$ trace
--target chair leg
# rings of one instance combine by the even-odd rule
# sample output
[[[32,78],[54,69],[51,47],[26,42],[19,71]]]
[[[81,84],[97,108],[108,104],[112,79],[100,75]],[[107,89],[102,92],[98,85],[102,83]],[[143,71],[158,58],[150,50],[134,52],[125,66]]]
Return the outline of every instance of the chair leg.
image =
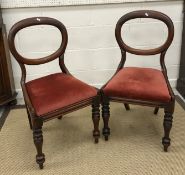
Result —
[[[60,120],[61,120],[63,116],[61,116],[57,118],[59,119]]]
[[[94,126],[93,134],[94,140],[95,138],[95,143],[98,143],[100,135],[99,125],[100,117],[100,111],[99,107],[100,107],[99,97],[98,97],[93,101],[92,108],[92,118]]]
[[[43,139],[42,130],[43,121],[39,119],[34,119],[33,124],[33,138],[35,146],[37,151],[36,160],[37,164],[39,164],[40,169],[43,169],[43,164],[45,161],[45,156],[42,152]]]
[[[164,137],[162,139],[162,143],[164,147],[164,151],[167,152],[168,148],[170,145],[171,140],[169,136],[170,135],[170,131],[172,127],[173,119],[173,110],[174,106],[173,105],[172,110],[166,109],[163,111],[165,112],[163,125],[164,129]]]
[[[125,108],[127,111],[131,109],[130,108],[129,104],[125,103],[124,104]]]
[[[28,108],[26,107],[28,119],[29,121],[30,128],[32,131],[33,126],[32,125],[31,117],[29,113]]]
[[[159,107],[155,107],[154,112],[155,115],[157,115],[159,110]]]
[[[109,108],[110,110],[109,105],[109,101],[107,100],[105,101],[103,101],[102,108],[102,114],[104,125],[102,132],[103,136],[104,134],[105,140],[106,141],[108,141],[108,138],[110,134],[110,129],[108,125],[110,116],[110,113]]]

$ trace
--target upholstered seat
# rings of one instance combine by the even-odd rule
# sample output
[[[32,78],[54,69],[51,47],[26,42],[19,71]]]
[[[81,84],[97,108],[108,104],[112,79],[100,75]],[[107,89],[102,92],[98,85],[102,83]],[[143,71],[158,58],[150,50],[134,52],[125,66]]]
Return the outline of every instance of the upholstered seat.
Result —
[[[161,71],[156,69],[148,68],[128,67],[127,68],[121,69],[110,81],[106,86],[104,90],[105,95],[109,96],[126,98],[129,99],[133,99],[149,101],[165,102],[169,102],[171,98],[171,97],[168,90],[165,79]]]
[[[27,91],[30,98],[33,106],[36,112],[37,116],[40,116],[73,104],[86,99],[93,97],[97,95],[97,91],[95,88],[88,85],[70,75],[67,75],[63,73],[56,73],[28,82],[26,84]]]

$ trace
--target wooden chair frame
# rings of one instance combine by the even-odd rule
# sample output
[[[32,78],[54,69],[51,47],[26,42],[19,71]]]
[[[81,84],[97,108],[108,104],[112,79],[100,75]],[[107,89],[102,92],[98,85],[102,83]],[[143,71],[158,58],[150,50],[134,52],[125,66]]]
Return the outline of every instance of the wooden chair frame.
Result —
[[[64,55],[68,41],[68,36],[66,28],[61,22],[55,19],[46,17],[32,17],[34,18],[29,18],[22,20],[14,25],[10,30],[8,39],[9,43],[10,50],[12,54],[18,62],[21,68],[22,72],[21,85],[27,111],[30,127],[33,131],[33,137],[35,146],[37,150],[36,161],[39,165],[41,170],[45,161],[45,156],[42,151],[43,140],[42,129],[43,122],[45,122],[54,118],[58,118],[61,119],[62,115],[69,113],[87,106],[92,105],[92,117],[94,125],[93,135],[96,144],[100,135],[99,129],[100,109],[99,111],[100,101],[100,96],[98,95],[94,97],[84,100],[69,106],[63,108],[53,112],[47,114],[41,117],[38,117],[28,95],[25,84],[26,82],[26,69],[25,65],[37,65],[47,63],[59,57],[59,65],[61,69],[64,74],[70,74],[64,63]],[[58,28],[61,33],[62,37],[62,42],[58,50],[54,53],[48,56],[42,58],[34,59],[25,58],[17,52],[15,45],[15,37],[18,31],[24,28],[31,26],[35,26],[36,25],[50,25]]]
[[[167,150],[170,145],[170,140],[169,136],[172,125],[173,116],[175,101],[175,97],[169,82],[168,80],[167,71],[164,61],[165,55],[167,50],[172,42],[174,35],[174,27],[173,23],[169,17],[162,13],[156,11],[148,10],[140,10],[138,11],[134,11],[127,14],[123,16],[118,20],[115,31],[115,36],[117,41],[120,48],[122,57],[116,72],[113,76],[109,81],[116,75],[118,71],[124,68],[124,64],[126,60],[126,52],[137,55],[151,55],[160,54],[160,63],[162,72],[165,78],[166,82],[171,98],[170,102],[166,103],[160,102],[148,101],[132,99],[110,96],[106,96],[103,91],[104,87],[108,84],[108,82],[101,88],[102,100],[102,115],[104,123],[103,131],[103,135],[107,141],[110,134],[110,129],[108,125],[110,115],[109,108],[109,101],[118,102],[129,104],[133,104],[147,106],[156,107],[154,112],[156,115],[159,109],[160,108],[164,108],[164,114],[165,112],[163,125],[164,127],[164,136],[162,139],[162,143],[164,147],[164,151],[168,151]],[[121,33],[121,29],[124,23],[130,20],[136,18],[151,18],[159,20],[165,23],[168,28],[168,36],[166,42],[161,46],[157,48],[146,50],[136,49],[131,47],[124,43],[122,39]]]

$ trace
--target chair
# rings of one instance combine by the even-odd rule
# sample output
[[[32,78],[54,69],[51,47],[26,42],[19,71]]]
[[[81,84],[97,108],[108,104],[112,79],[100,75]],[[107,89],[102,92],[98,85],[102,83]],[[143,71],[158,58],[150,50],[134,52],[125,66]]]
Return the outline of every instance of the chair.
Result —
[[[115,32],[116,39],[121,50],[122,57],[119,65],[116,72],[110,80],[101,88],[102,96],[102,116],[104,121],[103,134],[107,141],[110,134],[110,129],[108,125],[110,115],[109,108],[109,103],[110,101],[123,103],[155,107],[154,113],[157,114],[159,108],[164,108],[164,124],[163,122],[164,130],[164,136],[162,139],[162,143],[164,147],[164,151],[168,151],[167,150],[170,144],[170,140],[169,136],[172,125],[172,122],[175,102],[175,98],[172,89],[168,80],[167,72],[166,67],[164,61],[166,52],[170,45],[173,39],[174,35],[174,27],[172,22],[170,18],[164,14],[156,11],[144,10],[139,11],[134,11],[127,14],[121,17],[117,23],[116,27]],[[159,20],[166,24],[168,28],[168,35],[167,39],[163,45],[159,47],[152,49],[144,50],[133,48],[124,43],[122,39],[121,33],[121,29],[124,23],[130,20],[136,18],[151,18]],[[161,70],[151,68],[129,67],[123,67],[126,60],[126,52],[133,54],[138,55],[143,55],[143,56],[160,54],[160,60]]]
[[[36,161],[39,165],[41,170],[45,161],[45,156],[42,151],[43,140],[42,129],[43,122],[45,122],[55,118],[61,119],[63,115],[87,106],[92,105],[92,117],[94,125],[93,135],[96,144],[100,135],[98,127],[100,114],[99,113],[99,97],[97,94],[97,89],[86,84],[72,76],[69,72],[64,63],[64,53],[67,45],[68,39],[67,31],[65,27],[62,23],[55,19],[44,17],[34,17],[25,19],[15,24],[10,30],[8,39],[9,43],[10,50],[12,54],[18,62],[21,68],[22,72],[21,85],[23,93],[29,121],[31,129],[33,129],[33,139],[37,150]],[[62,42],[58,50],[54,53],[48,56],[42,58],[34,59],[26,58],[20,55],[16,49],[14,40],[17,32],[24,28],[37,25],[50,25],[58,28],[61,33],[62,37]],[[50,62],[51,61],[59,58],[59,65],[63,73],[57,73],[49,75],[27,82],[26,81],[26,69],[25,65],[38,65]]]

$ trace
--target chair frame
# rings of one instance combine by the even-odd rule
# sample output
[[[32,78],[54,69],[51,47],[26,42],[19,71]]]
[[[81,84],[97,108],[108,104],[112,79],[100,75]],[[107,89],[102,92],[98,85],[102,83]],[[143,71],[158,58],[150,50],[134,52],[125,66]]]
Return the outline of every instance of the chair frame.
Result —
[[[20,81],[22,89],[29,121],[30,127],[33,131],[33,140],[37,150],[36,161],[39,165],[41,170],[45,161],[45,156],[42,151],[43,140],[42,129],[43,123],[52,119],[57,118],[61,119],[63,115],[85,107],[91,105],[92,105],[92,118],[94,126],[93,135],[96,143],[97,143],[100,135],[99,128],[100,112],[99,108],[100,104],[100,95],[87,99],[60,109],[56,111],[52,111],[51,113],[45,114],[40,117],[37,116],[34,107],[33,107],[27,92],[25,84],[26,82],[26,69],[25,65],[37,65],[47,63],[55,59],[59,58],[59,65],[63,73],[71,75],[64,63],[64,55],[68,41],[68,36],[66,28],[61,22],[55,19],[46,17],[32,17],[34,18],[29,18],[22,20],[14,25],[10,30],[8,38],[10,50],[12,54],[18,62],[21,68],[22,74],[21,81]],[[42,58],[34,59],[25,58],[18,53],[15,46],[15,37],[18,31],[24,28],[32,26],[36,26],[37,25],[49,25],[58,28],[61,33],[62,37],[62,42],[58,50],[54,53],[48,56]]]
[[[169,82],[168,80],[167,71],[164,60],[165,56],[167,50],[171,44],[174,36],[174,27],[173,23],[170,18],[166,15],[160,12],[149,10],[137,10],[139,11],[134,11],[127,14],[123,16],[118,20],[115,31],[115,36],[118,44],[120,48],[122,57],[116,72],[110,80],[101,88],[102,100],[102,115],[104,123],[103,131],[103,135],[107,141],[110,134],[110,129],[108,124],[109,122],[110,114],[109,107],[109,103],[110,101],[123,103],[130,104],[155,107],[154,114],[158,113],[159,108],[164,108],[164,114],[165,112],[163,125],[164,129],[164,137],[162,138],[162,142],[164,149],[165,153],[170,145],[170,141],[171,141],[169,137],[170,131],[172,127],[173,117],[175,102],[175,97]],[[132,99],[110,96],[106,96],[103,91],[103,89],[108,83],[117,73],[119,71],[124,68],[124,64],[126,60],[126,52],[137,55],[146,55],[144,56],[151,55],[160,54],[160,62],[161,70],[164,76],[171,98],[170,102],[166,103],[162,102],[158,102],[141,100]],[[168,36],[166,42],[161,46],[157,48],[145,50],[140,49],[136,49],[126,45],[122,39],[121,33],[121,29],[124,23],[130,20],[136,18],[151,18],[159,20],[165,23],[168,29]]]

